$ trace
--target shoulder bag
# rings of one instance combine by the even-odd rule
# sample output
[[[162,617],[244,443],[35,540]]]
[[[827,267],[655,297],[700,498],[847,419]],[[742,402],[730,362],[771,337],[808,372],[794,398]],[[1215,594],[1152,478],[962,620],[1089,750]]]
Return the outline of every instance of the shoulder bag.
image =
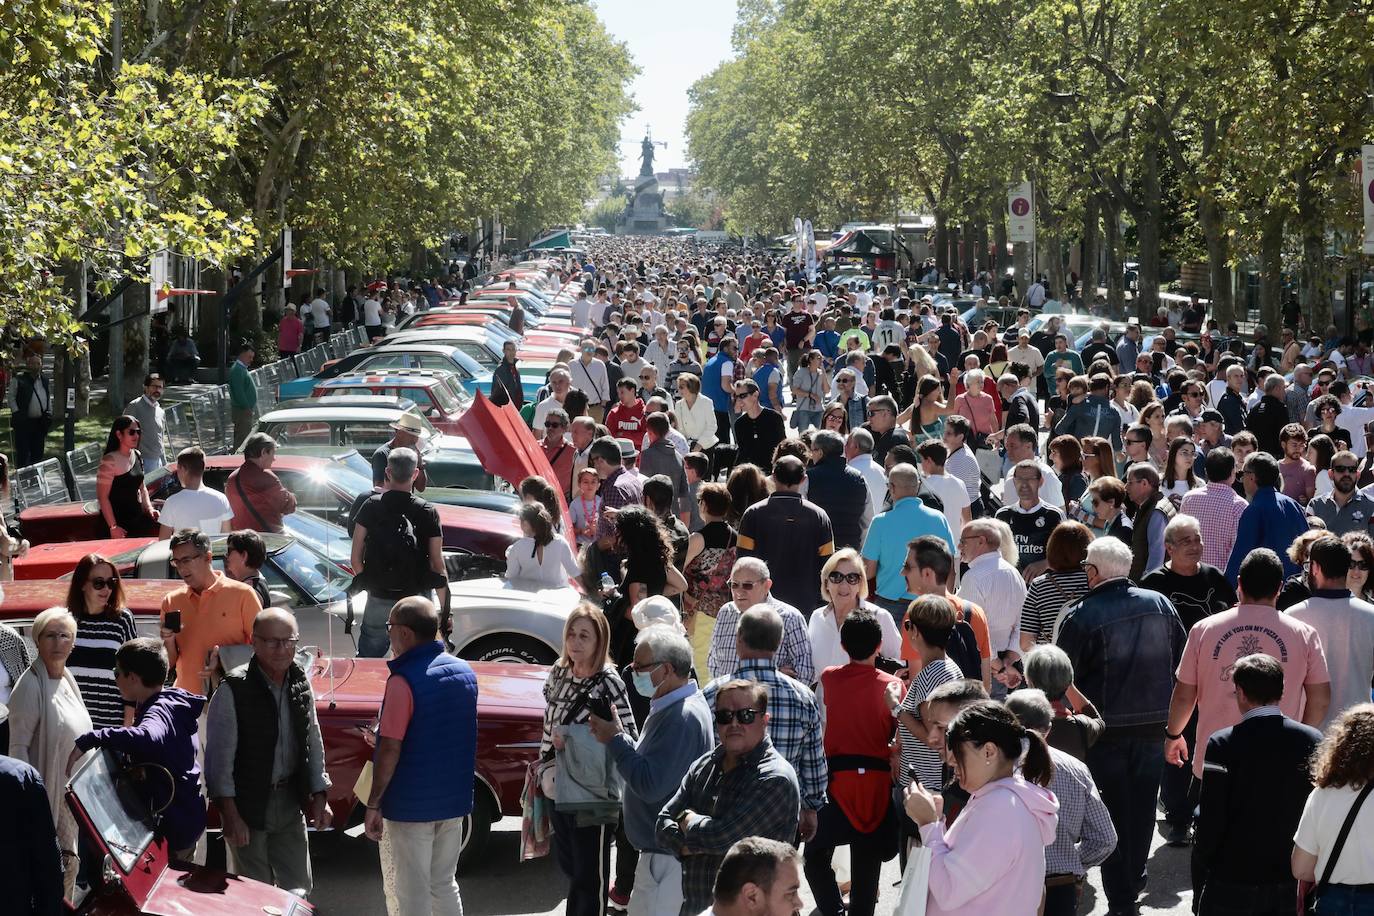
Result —
[[[1353,803],[1342,825],[1320,879],[1315,885],[1304,881],[1299,882],[1297,901],[1297,916],[1309,916],[1316,913],[1317,902],[1329,883],[1335,868],[1361,807],[1374,788],[1374,782],[1368,782]]]

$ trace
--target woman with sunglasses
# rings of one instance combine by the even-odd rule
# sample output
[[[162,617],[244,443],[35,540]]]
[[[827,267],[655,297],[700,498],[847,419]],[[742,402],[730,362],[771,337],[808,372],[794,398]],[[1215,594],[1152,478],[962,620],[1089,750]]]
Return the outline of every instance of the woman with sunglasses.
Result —
[[[849,664],[850,658],[840,641],[840,630],[850,613],[860,608],[874,612],[882,629],[881,655],[895,660],[901,656],[902,639],[891,614],[867,601],[868,583],[860,554],[851,547],[834,552],[821,571],[820,593],[827,602],[810,616],[808,627],[816,671],[822,671],[829,667]]]
[[[831,402],[824,410],[819,424],[821,428],[837,432],[847,436],[850,430],[848,412],[845,405],[840,402]]]
[[[1374,597],[1370,573],[1374,566],[1374,539],[1364,532],[1347,532],[1341,539],[1351,552],[1351,562],[1345,585],[1352,595],[1368,602]]]
[[[126,726],[125,708],[114,678],[115,654],[122,644],[138,635],[133,616],[125,605],[124,593],[118,572],[110,561],[100,554],[91,553],[79,560],[72,575],[66,605],[76,621],[77,639],[68,662],[73,671],[85,706],[95,728]]]
[[[114,420],[97,473],[97,501],[112,538],[158,536],[158,511],[154,509],[146,489],[141,455],[137,448],[142,432],[137,420],[125,414]]]

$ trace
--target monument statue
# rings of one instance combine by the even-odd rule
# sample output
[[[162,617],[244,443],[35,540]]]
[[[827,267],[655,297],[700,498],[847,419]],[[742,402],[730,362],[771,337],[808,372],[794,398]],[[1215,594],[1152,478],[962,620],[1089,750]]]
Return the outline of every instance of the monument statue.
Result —
[[[641,168],[639,173],[639,177],[653,176],[654,144],[647,133],[641,144]]]

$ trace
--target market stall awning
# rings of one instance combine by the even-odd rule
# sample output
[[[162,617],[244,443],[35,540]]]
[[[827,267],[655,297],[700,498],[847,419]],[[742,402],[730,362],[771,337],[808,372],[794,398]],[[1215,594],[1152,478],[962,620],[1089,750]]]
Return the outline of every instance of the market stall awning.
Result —
[[[564,249],[572,247],[573,243],[570,232],[566,230],[560,230],[552,233],[534,242],[528,247],[532,250],[543,250]]]

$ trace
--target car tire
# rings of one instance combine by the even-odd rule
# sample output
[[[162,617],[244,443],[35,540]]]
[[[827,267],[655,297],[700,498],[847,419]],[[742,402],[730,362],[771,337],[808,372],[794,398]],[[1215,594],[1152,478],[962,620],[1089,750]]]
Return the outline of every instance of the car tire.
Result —
[[[466,660],[547,665],[553,664],[558,656],[554,649],[541,641],[532,637],[516,634],[497,634],[479,639],[460,650],[459,655]]]
[[[488,841],[492,825],[495,819],[495,805],[487,790],[479,780],[474,787],[474,804],[472,813],[462,819],[462,836],[456,874],[460,876],[480,862],[488,849]]]

